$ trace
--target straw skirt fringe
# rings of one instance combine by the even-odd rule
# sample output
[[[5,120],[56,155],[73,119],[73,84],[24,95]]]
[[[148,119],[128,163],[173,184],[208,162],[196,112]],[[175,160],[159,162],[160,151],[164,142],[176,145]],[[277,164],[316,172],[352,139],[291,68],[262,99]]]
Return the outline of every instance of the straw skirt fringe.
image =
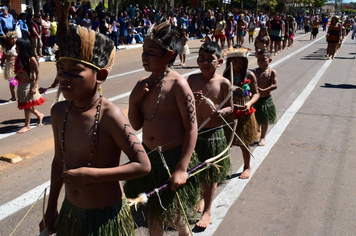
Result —
[[[23,109],[28,109],[33,107],[36,106],[42,105],[45,101],[45,100],[40,94],[38,90],[35,91],[37,92],[33,95],[30,94],[30,91],[34,84],[34,82],[30,82],[32,83],[20,84],[19,83],[17,91],[18,103],[18,107],[20,110]]]
[[[276,112],[276,108],[273,101],[272,96],[265,98],[260,98],[254,105],[254,106],[256,110],[255,114],[257,122],[260,125],[264,123],[273,124],[276,122],[277,118]]]
[[[143,144],[149,157],[151,164],[151,171],[148,175],[128,181],[124,184],[124,192],[128,198],[137,198],[140,193],[147,193],[165,184],[169,178],[168,174],[162,163],[159,153],[156,151],[151,151]],[[149,215],[150,219],[168,224],[172,223],[177,213],[182,213],[175,192],[167,189],[159,193],[159,198],[156,194],[150,197],[146,205],[139,208],[137,213],[133,210],[134,215],[136,215],[140,218],[142,218],[142,211],[145,215]],[[177,191],[183,206],[185,212],[193,212],[194,206],[198,203],[200,194],[200,186],[198,180],[194,177],[187,179],[186,184],[179,188]],[[163,156],[172,174],[180,158],[182,147],[180,146],[163,152]],[[187,168],[190,169],[199,164],[199,162],[196,154],[194,152]],[[162,207],[166,208],[165,211]]]
[[[134,223],[126,197],[123,197],[123,199],[114,205],[101,208],[87,209],[78,208],[73,205],[66,199],[64,200],[59,217],[57,232],[57,236],[107,236],[135,236]]]
[[[224,135],[224,130],[221,128],[215,129],[207,131],[202,130],[198,137],[196,146],[195,150],[198,156],[199,161],[202,162],[206,161],[208,159],[218,155],[227,147],[227,143],[226,139]],[[217,163],[219,170],[216,166],[211,166],[199,174],[199,179],[201,183],[219,183],[225,181],[226,177],[230,170],[231,162],[229,157]],[[222,157],[229,155],[229,151],[227,151]]]
[[[15,60],[7,62],[6,63],[4,71],[4,76],[5,80],[10,80],[11,78],[15,78],[16,75],[14,71]]]
[[[254,143],[258,138],[258,125],[255,117],[255,113],[254,113],[246,115],[242,115],[237,117],[233,114],[229,115],[226,119],[228,123],[232,124],[235,118],[236,119],[238,120],[238,125],[236,131],[236,133],[244,143],[244,144],[249,145]],[[234,96],[234,104],[240,105],[244,104],[250,100],[248,96],[244,97]],[[226,126],[224,126],[225,135],[226,137],[230,137],[232,132],[230,128]],[[235,136],[233,141],[233,145],[241,145],[241,143],[237,137]]]

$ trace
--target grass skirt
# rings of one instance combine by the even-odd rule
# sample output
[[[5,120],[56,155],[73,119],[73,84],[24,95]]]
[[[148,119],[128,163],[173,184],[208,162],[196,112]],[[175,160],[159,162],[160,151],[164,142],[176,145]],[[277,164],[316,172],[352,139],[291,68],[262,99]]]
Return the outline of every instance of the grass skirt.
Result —
[[[314,28],[313,26],[312,31],[312,35],[316,36],[318,33],[318,28]]]
[[[137,198],[140,193],[147,193],[165,184],[169,178],[168,174],[162,163],[159,153],[156,151],[151,151],[144,145],[149,157],[151,164],[151,171],[148,175],[128,181],[124,184],[124,189],[125,195],[129,198]],[[171,224],[175,216],[179,213],[181,213],[181,209],[177,198],[175,192],[168,189],[166,189],[159,193],[159,199],[157,194],[150,197],[146,205],[138,208],[138,213],[142,211],[152,219],[167,224]],[[177,191],[183,206],[185,212],[192,212],[194,206],[198,203],[200,195],[200,186],[198,180],[194,177],[192,177],[187,180],[186,184],[178,189]],[[163,152],[163,155],[171,173],[173,172],[180,158],[182,147],[180,146]],[[194,153],[189,163],[188,170],[199,164],[199,162],[196,154]],[[162,207],[166,208],[166,212]],[[139,218],[142,214],[138,214]]]
[[[33,95],[30,94],[30,91],[32,87],[34,84],[34,82],[30,82],[32,83],[20,84],[19,83],[17,91],[18,103],[18,107],[20,110],[23,109],[28,109],[33,107],[36,106],[42,105],[45,101],[45,100],[40,94],[38,90],[35,91],[37,92]]]
[[[57,236],[65,235],[76,236],[135,236],[134,223],[128,203],[125,196],[123,199],[114,205],[101,208],[87,209],[78,208],[65,199],[60,212],[57,231]]]
[[[246,145],[253,144],[258,138],[258,125],[254,113],[251,114],[239,116],[235,116],[234,114],[229,115],[226,120],[230,124],[231,128],[233,123],[234,119],[238,119],[238,125],[236,131],[236,133],[240,138]],[[247,96],[243,97],[235,96],[233,98],[234,104],[242,105],[249,101],[251,99]],[[232,132],[230,128],[226,126],[224,126],[225,136],[229,139],[231,135]],[[235,136],[233,141],[233,145],[239,145],[241,144],[239,140]]]
[[[260,125],[263,123],[273,124],[276,122],[277,118],[276,112],[276,108],[273,102],[273,100],[271,96],[268,97],[262,98],[260,98],[254,105],[254,106],[256,110],[255,114],[257,123]]]
[[[221,128],[213,129],[203,129],[198,136],[197,142],[195,150],[198,156],[198,159],[202,162],[219,154],[227,147],[227,143],[226,139],[224,135],[224,130]],[[230,158],[227,158],[217,163],[219,166],[219,170],[214,166],[210,166],[209,168],[198,174],[201,184],[206,183],[219,183],[225,181],[226,177],[230,170]],[[229,155],[229,150],[223,156]]]
[[[5,68],[4,71],[4,76],[5,80],[10,80],[11,78],[15,78],[16,75],[14,71],[15,60],[11,61],[6,62]]]

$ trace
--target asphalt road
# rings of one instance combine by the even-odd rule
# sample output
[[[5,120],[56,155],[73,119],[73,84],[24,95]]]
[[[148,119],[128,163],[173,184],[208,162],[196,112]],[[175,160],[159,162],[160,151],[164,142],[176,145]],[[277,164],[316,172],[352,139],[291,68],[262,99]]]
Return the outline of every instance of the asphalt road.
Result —
[[[239,180],[238,175],[243,162],[241,152],[237,147],[232,147],[232,177],[219,186],[216,192],[213,207],[212,222],[206,230],[195,235],[330,235],[356,235],[356,184],[354,170],[356,166],[355,154],[356,114],[356,84],[355,80],[356,68],[355,51],[356,45],[348,36],[334,61],[327,61],[325,57],[326,44],[325,33],[321,32],[315,41],[309,41],[309,35],[302,34],[299,30],[293,47],[273,57],[272,67],[276,69],[279,83],[278,89],[272,92],[278,113],[278,123],[269,128],[266,147],[253,147],[255,158],[251,161],[253,168],[253,176],[248,180]],[[49,114],[51,105],[55,96],[55,90],[49,90],[44,96],[48,101],[37,109],[45,114],[44,125],[21,135],[14,133],[24,125],[24,112],[17,109],[16,103],[5,103],[10,94],[6,80],[1,80],[0,85],[0,155],[11,153],[21,156],[24,160],[14,165],[0,160],[0,235],[9,235],[14,231],[13,235],[36,235],[42,215],[42,193],[50,178],[50,165],[53,155],[53,140]],[[149,74],[143,70],[141,60],[141,48],[133,48],[117,52],[114,66],[109,78],[103,85],[103,94],[126,113],[128,108],[128,97],[137,80]],[[178,58],[173,68],[186,77],[199,71],[196,62],[198,50],[201,44],[197,39],[188,42],[191,54],[187,56],[186,68],[180,68]],[[42,62],[40,66],[42,78],[39,86],[46,87],[50,86],[55,77],[55,62]],[[256,60],[251,54],[249,68],[257,67]],[[137,230],[137,235],[145,235],[148,231],[142,227]],[[166,235],[179,235],[174,231],[170,230]],[[222,74],[225,64],[217,71]],[[32,119],[34,125],[37,119]],[[37,204],[31,206],[38,199]],[[22,218],[22,223],[17,227]]]

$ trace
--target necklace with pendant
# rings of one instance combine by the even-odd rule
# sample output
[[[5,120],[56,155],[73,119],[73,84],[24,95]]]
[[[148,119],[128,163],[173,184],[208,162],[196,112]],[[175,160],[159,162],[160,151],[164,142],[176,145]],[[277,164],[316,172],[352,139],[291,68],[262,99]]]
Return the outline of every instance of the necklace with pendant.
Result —
[[[151,83],[149,83],[149,87],[150,86],[158,81],[160,81],[160,92],[159,92],[157,100],[155,109],[152,114],[149,118],[145,118],[143,109],[142,100],[142,98],[140,102],[142,118],[145,120],[143,121],[151,121],[154,117],[157,111],[161,95],[162,92],[165,79],[165,77],[171,70],[169,67],[168,70],[164,72],[164,74],[156,80]]]
[[[75,107],[72,101],[66,111],[65,118],[63,123],[62,136],[61,144],[62,150],[62,154],[63,160],[64,170],[67,170],[67,160],[65,148],[65,135],[66,125],[68,117],[68,113],[71,107],[73,106],[74,108],[81,109],[87,109],[95,105],[96,101],[98,104],[96,108],[96,112],[94,118],[94,122],[93,137],[94,135],[93,141],[91,144],[91,148],[88,165],[90,167],[92,164],[93,150],[94,152],[96,142],[96,138],[98,133],[98,129],[100,113],[102,102],[102,96],[100,93],[100,97],[92,104],[88,106],[81,108]]]

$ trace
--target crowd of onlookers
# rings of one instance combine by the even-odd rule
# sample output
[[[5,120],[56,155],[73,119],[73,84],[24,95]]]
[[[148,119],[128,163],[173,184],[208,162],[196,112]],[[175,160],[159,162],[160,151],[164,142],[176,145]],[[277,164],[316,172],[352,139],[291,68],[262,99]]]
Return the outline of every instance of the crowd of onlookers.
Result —
[[[95,30],[107,36],[113,40],[118,51],[119,45],[143,43],[145,34],[150,27],[164,16],[170,21],[172,28],[180,31],[184,29],[187,33],[189,37],[195,37],[202,38],[209,34],[220,42],[223,48],[226,41],[228,47],[234,44],[236,39],[236,43],[243,44],[245,34],[252,35],[248,40],[253,42],[253,33],[256,28],[267,25],[272,17],[271,15],[262,13],[255,15],[249,12],[240,12],[236,11],[232,12],[223,12],[218,8],[210,10],[202,10],[201,8],[193,9],[181,6],[177,7],[170,6],[165,11],[164,7],[148,6],[139,7],[138,4],[134,5],[126,6],[119,10],[117,17],[111,12],[104,8],[103,2],[99,2],[97,6],[93,7],[90,1],[82,1],[78,0],[75,2],[71,2],[69,17],[69,24],[75,24]],[[25,11],[18,15],[14,15],[10,14],[6,6],[0,8],[0,39],[2,45],[7,32],[16,30],[18,37],[27,38],[31,41],[38,57],[52,54],[52,48],[56,43],[56,37],[58,24],[56,16],[54,1],[47,0],[42,9],[40,14],[33,14],[32,8],[28,7]],[[296,14],[285,19],[296,23],[296,29],[303,29],[304,25],[308,24],[308,20],[313,20],[314,16],[308,16],[301,14]],[[328,22],[326,15],[318,18],[323,22]]]

